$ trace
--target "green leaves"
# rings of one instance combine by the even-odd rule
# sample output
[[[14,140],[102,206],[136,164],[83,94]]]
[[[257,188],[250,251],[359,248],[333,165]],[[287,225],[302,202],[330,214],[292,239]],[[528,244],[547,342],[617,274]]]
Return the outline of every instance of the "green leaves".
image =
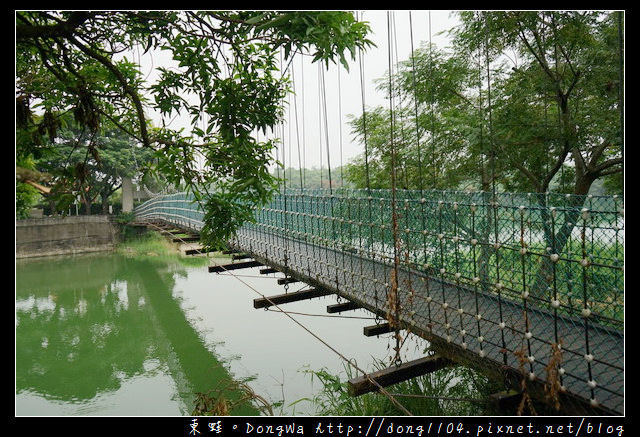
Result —
[[[364,50],[374,44],[365,37],[371,29],[366,22],[358,22],[350,12],[318,11],[311,12],[297,11],[283,14],[275,17],[261,25],[258,29],[275,31],[277,38],[277,46],[284,46],[286,58],[294,49],[302,51],[309,49],[312,51],[313,61],[322,61],[326,63],[337,58],[345,68],[349,68],[347,53],[354,59],[358,49]]]
[[[275,141],[261,142],[257,140],[258,133],[267,133],[280,123],[284,112],[284,99],[290,91],[288,78],[279,70],[281,48],[286,61],[296,51],[312,49],[316,60],[327,61],[337,58],[346,64],[346,53],[368,46],[365,36],[369,26],[355,21],[352,15],[344,12],[237,12],[188,13],[178,32],[164,42],[163,49],[170,52],[177,65],[173,68],[162,69],[159,83],[153,87],[156,107],[167,115],[178,113],[191,115],[194,128],[191,136],[174,135],[164,138],[160,156],[162,169],[172,175],[206,203],[206,219],[202,237],[206,244],[221,246],[245,222],[253,218],[252,210],[268,201],[277,188],[277,181],[267,169],[276,163],[271,153],[275,146]],[[209,39],[201,37],[204,30],[212,32]]]

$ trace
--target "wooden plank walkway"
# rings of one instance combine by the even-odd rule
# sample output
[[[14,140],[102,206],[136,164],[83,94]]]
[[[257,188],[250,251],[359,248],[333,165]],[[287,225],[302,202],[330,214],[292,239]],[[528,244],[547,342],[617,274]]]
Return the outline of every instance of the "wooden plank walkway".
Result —
[[[413,270],[399,269],[397,279],[399,285],[397,300],[402,309],[399,322],[402,327],[430,341],[439,353],[450,359],[478,367],[495,374],[501,374],[515,384],[526,378],[528,387],[543,395],[549,368],[561,367],[558,380],[564,393],[563,402],[575,403],[578,410],[593,414],[624,414],[624,333],[582,319],[556,315],[552,311],[525,306],[522,301],[516,302],[443,281]],[[392,279],[393,265],[366,258],[354,253],[320,246],[247,226],[237,234],[236,249],[251,254],[256,261],[282,271],[317,288],[329,290],[383,317],[387,312],[387,290]],[[561,342],[561,353],[555,346]]]

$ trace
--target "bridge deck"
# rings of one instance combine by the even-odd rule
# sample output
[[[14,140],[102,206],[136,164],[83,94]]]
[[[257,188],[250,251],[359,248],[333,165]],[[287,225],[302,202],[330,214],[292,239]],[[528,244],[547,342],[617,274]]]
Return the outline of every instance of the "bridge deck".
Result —
[[[449,351],[449,358],[478,366],[503,375],[519,387],[522,379],[526,379],[528,387],[543,393],[550,381],[563,387],[563,400],[576,401],[578,411],[618,414],[624,413],[624,337],[622,332],[597,324],[592,319],[563,316],[552,310],[532,309],[524,298],[518,302],[471,288],[442,281],[423,272],[400,267],[397,271],[397,313],[399,325],[428,340],[441,352]],[[264,263],[278,268],[307,283],[330,290],[384,317],[391,313],[388,295],[394,274],[394,266],[388,263],[367,258],[351,252],[324,247],[246,225],[239,233],[235,245]],[[561,343],[561,353],[554,347]]]

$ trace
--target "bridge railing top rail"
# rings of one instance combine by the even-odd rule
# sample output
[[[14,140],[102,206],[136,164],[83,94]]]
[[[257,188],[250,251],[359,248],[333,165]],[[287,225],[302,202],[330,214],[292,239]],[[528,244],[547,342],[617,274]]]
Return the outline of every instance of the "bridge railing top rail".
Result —
[[[181,192],[179,193],[161,195],[154,197],[146,201],[134,209],[134,214],[137,219],[154,220],[162,220],[176,224],[195,231],[201,230],[204,225],[203,219],[204,215],[200,204],[194,195],[190,193]]]

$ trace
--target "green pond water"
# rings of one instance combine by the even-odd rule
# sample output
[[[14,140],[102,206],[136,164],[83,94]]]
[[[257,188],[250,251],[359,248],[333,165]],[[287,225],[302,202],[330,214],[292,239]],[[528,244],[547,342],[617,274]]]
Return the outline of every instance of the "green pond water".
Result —
[[[273,275],[260,275],[257,268],[238,271],[234,275],[209,273],[206,266],[221,261],[209,258],[136,257],[109,252],[108,254],[16,260],[15,333],[15,416],[187,416],[192,414],[197,393],[222,394],[229,399],[239,396],[237,382],[246,383],[254,393],[271,403],[275,415],[312,415],[317,413],[310,399],[322,388],[306,370],[326,369],[336,374],[344,371],[344,360],[308,332],[313,332],[333,348],[365,368],[376,359],[386,359],[390,349],[390,339],[363,337],[362,328],[374,323],[370,314],[362,310],[349,312],[348,317],[327,317],[326,306],[337,302],[334,296],[290,304],[285,307],[305,329],[280,312],[253,309],[253,298],[284,293]],[[239,415],[261,414],[255,406],[245,404],[230,413]],[[304,285],[291,284],[289,292]]]

